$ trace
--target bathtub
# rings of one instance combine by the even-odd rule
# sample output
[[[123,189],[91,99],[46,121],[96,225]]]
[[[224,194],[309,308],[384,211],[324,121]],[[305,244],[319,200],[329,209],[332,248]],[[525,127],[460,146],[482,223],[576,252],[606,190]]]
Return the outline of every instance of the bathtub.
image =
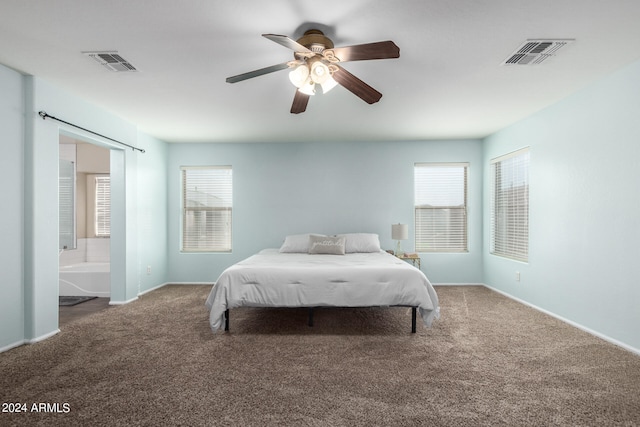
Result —
[[[110,264],[106,262],[86,262],[59,267],[59,296],[85,296],[110,297]]]

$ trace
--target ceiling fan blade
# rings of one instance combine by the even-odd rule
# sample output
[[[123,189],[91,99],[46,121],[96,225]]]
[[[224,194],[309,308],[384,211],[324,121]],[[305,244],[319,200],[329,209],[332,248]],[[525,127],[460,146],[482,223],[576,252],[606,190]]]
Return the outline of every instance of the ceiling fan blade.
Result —
[[[263,68],[245,73],[230,77],[226,78],[226,83],[234,83],[256,77],[284,69],[289,68],[288,62],[283,63]]]
[[[336,57],[342,62],[364,60],[396,58],[400,57],[400,49],[392,40],[372,43],[342,47],[340,47],[331,49]]]
[[[336,65],[337,69],[333,74],[333,79],[341,85],[369,104],[372,104],[378,102],[382,96],[382,94],[343,68]]]
[[[300,44],[287,36],[283,35],[269,34],[262,34],[262,36],[271,40],[275,42],[296,52],[301,52],[312,53],[312,51],[306,47]]]
[[[310,96],[301,92],[298,90],[296,90],[290,113],[295,114],[303,113],[306,109]]]

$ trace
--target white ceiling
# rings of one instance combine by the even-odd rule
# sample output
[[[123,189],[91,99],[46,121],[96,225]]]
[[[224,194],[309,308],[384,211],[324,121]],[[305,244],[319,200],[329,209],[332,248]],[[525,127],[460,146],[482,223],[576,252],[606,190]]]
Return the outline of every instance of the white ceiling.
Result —
[[[199,142],[401,140],[484,137],[559,100],[594,81],[640,58],[640,0],[406,0],[395,2],[387,0],[247,0],[243,1],[177,0],[0,0],[0,63],[49,82],[138,125],[142,131],[168,142]],[[345,68],[384,94],[380,102],[370,106],[342,87],[311,98],[305,114],[289,114],[294,92],[285,70],[234,84],[225,83],[226,77],[294,59],[291,51],[261,36],[264,32],[298,37],[317,22],[338,47],[392,39],[400,48],[400,58],[343,63]],[[502,62],[527,39],[576,39],[556,56],[537,66],[501,66]],[[137,73],[111,73],[80,52],[116,50],[141,71]]]

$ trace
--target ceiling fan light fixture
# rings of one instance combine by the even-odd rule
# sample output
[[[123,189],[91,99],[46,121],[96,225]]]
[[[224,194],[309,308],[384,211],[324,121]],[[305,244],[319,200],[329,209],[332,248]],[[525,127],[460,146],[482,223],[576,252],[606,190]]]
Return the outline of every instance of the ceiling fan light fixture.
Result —
[[[323,95],[339,84],[368,104],[373,104],[380,100],[382,94],[337,64],[341,62],[396,58],[399,58],[399,47],[390,40],[335,48],[333,42],[318,29],[310,29],[296,41],[284,35],[272,34],[262,34],[262,36],[287,48],[293,50],[294,60],[229,77],[225,80],[229,83],[234,83],[289,68],[289,78],[292,84],[297,88],[291,110],[291,114],[298,114],[305,111],[310,95],[314,95],[318,89]]]
[[[328,80],[331,76],[329,68],[327,65],[320,61],[315,61],[310,67],[310,76],[313,81],[318,84],[322,84]]]
[[[301,64],[292,69],[289,73],[289,78],[292,84],[298,88],[302,88],[309,79],[309,67],[305,64]]]
[[[332,77],[330,77],[320,84],[322,89],[322,93],[325,94],[338,85],[338,81],[337,83]]]
[[[302,93],[306,94],[307,95],[315,95],[315,83],[309,78],[307,78],[307,80],[298,90]]]

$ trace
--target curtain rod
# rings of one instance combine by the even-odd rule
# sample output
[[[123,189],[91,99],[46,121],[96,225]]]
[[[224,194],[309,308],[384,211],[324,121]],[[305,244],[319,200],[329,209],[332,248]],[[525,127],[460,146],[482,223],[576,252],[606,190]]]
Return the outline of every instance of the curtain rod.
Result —
[[[98,133],[82,127],[60,119],[55,117],[48,114],[44,111],[39,111],[39,115],[41,116],[43,120],[49,118],[57,121],[74,127],[90,133],[96,135],[114,142],[119,144],[141,152],[141,153],[145,153],[145,150],[136,147],[119,141],[108,137]]]

